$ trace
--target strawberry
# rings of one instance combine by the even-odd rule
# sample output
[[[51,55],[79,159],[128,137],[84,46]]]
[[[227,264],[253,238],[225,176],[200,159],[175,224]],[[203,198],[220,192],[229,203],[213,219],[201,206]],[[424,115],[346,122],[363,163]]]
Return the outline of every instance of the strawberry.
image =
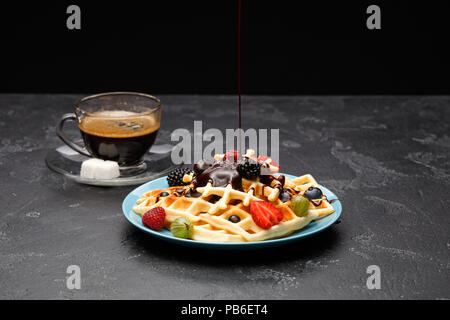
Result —
[[[239,155],[238,151],[234,150],[228,150],[224,155],[223,161],[227,160],[227,158],[230,158],[229,161],[237,162]]]
[[[280,166],[274,161],[270,158],[269,157],[260,155],[257,159],[257,160],[259,163],[264,162],[268,162],[269,164],[277,169],[276,172],[279,172],[280,170]]]
[[[142,218],[142,223],[149,228],[153,230],[158,231],[163,227],[166,215],[163,207],[156,207],[151,209],[144,214]]]
[[[264,229],[268,229],[274,225],[280,223],[283,218],[283,215],[281,211],[268,202],[264,201],[253,201],[250,205],[250,212],[255,223],[260,227]]]

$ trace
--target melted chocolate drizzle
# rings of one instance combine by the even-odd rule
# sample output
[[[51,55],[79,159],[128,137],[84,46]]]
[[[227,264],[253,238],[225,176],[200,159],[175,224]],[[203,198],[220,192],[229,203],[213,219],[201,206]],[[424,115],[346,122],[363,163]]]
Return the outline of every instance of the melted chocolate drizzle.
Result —
[[[213,164],[204,160],[202,160],[194,165],[195,178],[191,181],[195,188],[200,187],[205,187],[210,181],[213,187],[224,187],[231,183],[233,189],[242,190],[242,179],[239,173],[237,168],[238,164],[234,162],[217,162]]]
[[[285,176],[283,175],[278,176],[280,177],[276,177],[272,175],[264,175],[260,176],[260,182],[270,187],[273,181],[277,181],[278,183],[273,187],[276,188],[277,188],[281,190],[283,189],[285,182]]]
[[[214,164],[207,160],[199,160],[194,166],[194,171],[195,175],[199,175],[200,174],[204,171],[209,168]]]
[[[185,197],[189,197],[196,198],[200,197],[202,194],[199,192],[193,189],[190,189],[185,193]]]

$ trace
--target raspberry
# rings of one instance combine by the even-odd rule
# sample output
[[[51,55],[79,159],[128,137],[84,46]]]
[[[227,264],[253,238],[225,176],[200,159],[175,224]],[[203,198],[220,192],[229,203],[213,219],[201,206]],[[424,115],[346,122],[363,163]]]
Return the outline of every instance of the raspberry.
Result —
[[[144,214],[142,218],[142,224],[153,230],[158,231],[164,226],[165,216],[166,216],[165,211],[163,207],[156,207],[151,209]]]
[[[223,161],[227,160],[228,159],[229,161],[236,162],[238,160],[239,156],[239,155],[238,151],[234,150],[228,150],[224,155]]]
[[[169,173],[168,178],[167,176],[168,183],[170,187],[187,185],[190,183],[188,182],[186,183],[182,181],[185,174],[190,174],[194,172],[191,169],[187,168],[178,168]]]

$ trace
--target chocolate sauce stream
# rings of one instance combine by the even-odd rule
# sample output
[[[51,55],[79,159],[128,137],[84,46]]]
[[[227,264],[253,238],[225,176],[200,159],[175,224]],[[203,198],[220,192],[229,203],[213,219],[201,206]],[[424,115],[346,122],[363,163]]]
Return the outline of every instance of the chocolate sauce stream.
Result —
[[[239,121],[238,126],[239,124],[239,129],[242,129],[241,118],[241,9],[242,5],[241,0],[238,0],[238,97],[239,117]]]

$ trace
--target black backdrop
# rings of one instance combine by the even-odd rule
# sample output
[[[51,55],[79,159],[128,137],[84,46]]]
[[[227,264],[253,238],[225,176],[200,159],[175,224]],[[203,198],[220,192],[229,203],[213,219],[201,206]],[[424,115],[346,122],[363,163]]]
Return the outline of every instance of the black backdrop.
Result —
[[[228,94],[237,92],[237,0],[191,1],[71,1],[42,1],[30,3],[18,1],[2,5],[1,92],[94,92],[118,90],[142,91],[160,94],[169,93]],[[450,52],[448,48],[450,25],[448,6],[444,1],[273,1],[269,2],[242,0],[242,92],[248,94],[450,94]],[[380,5],[382,14],[382,30],[368,30],[366,26],[366,7],[371,4]],[[66,7],[74,3],[81,7],[82,29],[75,31],[66,29]]]

